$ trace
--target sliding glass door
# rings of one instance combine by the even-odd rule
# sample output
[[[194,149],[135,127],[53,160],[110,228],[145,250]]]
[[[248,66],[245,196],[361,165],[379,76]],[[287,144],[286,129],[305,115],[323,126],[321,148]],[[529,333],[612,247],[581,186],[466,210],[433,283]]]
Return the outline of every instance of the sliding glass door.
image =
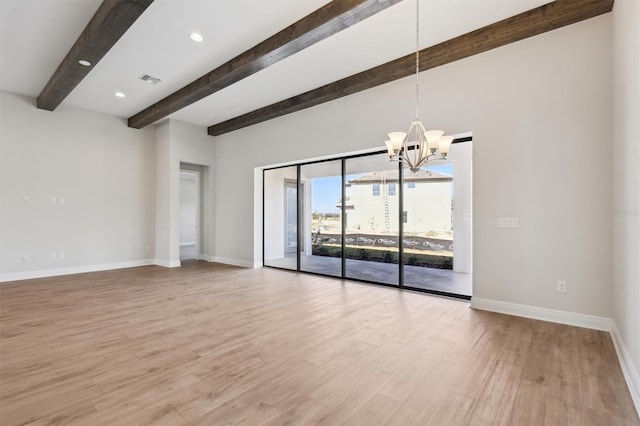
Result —
[[[399,285],[399,202],[400,198],[399,183],[399,168],[397,163],[389,162],[387,154],[378,154],[346,159],[345,164],[346,183],[345,188],[345,219],[346,223],[345,240],[345,277],[350,278],[392,285]]]
[[[288,269],[297,270],[298,225],[297,220],[297,195],[298,191],[297,166],[292,166],[276,169],[264,170],[264,185],[264,265]]]
[[[471,144],[456,143],[450,148],[448,161],[422,168],[415,173],[395,162],[390,162],[386,153],[373,153],[264,170],[264,265],[281,268],[467,298],[471,297],[471,250],[472,246],[471,223]]]
[[[453,163],[420,169],[417,173],[405,172],[403,198],[403,229],[404,233],[403,282],[406,287],[442,292],[452,292],[453,246]]]
[[[301,245],[300,262],[300,270],[338,277],[342,277],[342,221],[340,204],[342,195],[342,160],[335,160],[303,165],[300,166],[300,183],[299,190],[301,195],[300,226],[304,241]]]

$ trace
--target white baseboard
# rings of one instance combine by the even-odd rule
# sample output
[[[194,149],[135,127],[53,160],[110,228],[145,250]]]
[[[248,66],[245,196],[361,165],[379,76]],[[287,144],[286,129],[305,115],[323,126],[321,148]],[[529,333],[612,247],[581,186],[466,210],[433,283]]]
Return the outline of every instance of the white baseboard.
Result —
[[[169,268],[180,267],[182,263],[178,260],[174,260],[174,261],[159,259],[155,259],[154,262],[155,265],[161,266]]]
[[[250,261],[243,260],[223,257],[218,256],[214,256],[212,261],[216,262],[226,264],[243,267],[248,268],[254,268],[254,262]]]
[[[195,246],[196,244],[196,242],[194,241],[189,241],[185,242],[182,242],[178,245],[181,247]]]
[[[198,256],[200,260],[204,260],[208,262],[215,262],[214,256],[206,255],[202,254]]]
[[[0,282],[14,281],[41,278],[75,274],[127,268],[142,266],[153,265],[156,261],[152,259],[143,259],[141,260],[127,261],[101,264],[58,268],[0,274]]]
[[[623,339],[615,322],[613,322],[611,332],[613,342],[621,367],[624,376],[632,398],[639,416],[640,416],[640,377],[625,344]]]
[[[613,321],[609,318],[595,316],[563,311],[505,302],[488,299],[472,297],[471,302],[471,307],[477,309],[512,315],[546,321],[605,331],[610,331],[612,328]]]

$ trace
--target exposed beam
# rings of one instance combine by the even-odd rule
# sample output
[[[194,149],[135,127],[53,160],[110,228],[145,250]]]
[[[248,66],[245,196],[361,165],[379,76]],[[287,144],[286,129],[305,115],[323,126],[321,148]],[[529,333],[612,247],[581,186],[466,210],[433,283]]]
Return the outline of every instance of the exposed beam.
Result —
[[[389,7],[402,0],[334,0],[269,38],[206,74],[184,87],[128,119],[128,127],[141,128],[208,96],[280,61]]]
[[[87,75],[154,0],[104,0],[85,28],[58,67],[38,97],[37,102],[37,108],[53,111]],[[81,60],[88,61],[92,66],[82,66],[77,62]]]
[[[558,0],[554,2],[544,5],[427,48],[420,51],[420,70],[424,71],[562,27],[609,12],[613,9],[613,0]],[[415,54],[411,54],[276,103],[209,127],[208,135],[217,136],[349,95],[411,75],[415,72]]]

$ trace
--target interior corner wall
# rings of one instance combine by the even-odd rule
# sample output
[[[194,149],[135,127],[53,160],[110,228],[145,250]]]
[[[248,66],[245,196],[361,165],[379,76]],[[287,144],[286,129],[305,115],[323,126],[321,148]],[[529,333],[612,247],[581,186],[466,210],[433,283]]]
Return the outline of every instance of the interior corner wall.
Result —
[[[627,374],[635,380],[635,391],[630,383],[636,404],[640,408],[640,240],[640,3],[636,0],[615,0],[613,14],[613,133],[612,142],[613,162],[613,201],[608,214],[613,227],[613,317],[628,358],[628,369],[634,371]]]
[[[474,297],[611,318],[611,291],[610,222],[604,213],[611,202],[611,152],[601,144],[611,138],[611,14],[607,14],[421,73],[421,113],[427,128],[441,127],[451,134],[473,132],[473,267]],[[216,225],[217,255],[252,264],[262,260],[255,258],[254,233],[254,197],[262,189],[254,186],[255,168],[269,165],[382,147],[387,132],[408,128],[414,109],[414,79],[410,77],[240,130],[216,137]],[[497,229],[498,217],[519,217],[520,229]],[[567,281],[567,293],[556,292],[556,279]]]
[[[168,119],[156,126],[156,179],[157,183],[156,206],[156,241],[157,263],[163,266],[173,267],[180,266],[180,253],[179,249],[180,237],[180,220],[179,216],[180,206],[179,190],[180,186],[180,163],[186,163],[203,166],[203,205],[202,230],[203,240],[201,246],[202,251],[201,255],[207,260],[213,260],[215,249],[214,231],[215,215],[214,209],[215,157],[214,139],[207,135],[206,128],[186,123],[172,119]]]
[[[172,263],[170,224],[177,219],[172,217],[172,193],[175,198],[179,188],[171,188],[171,148],[170,121],[167,120],[156,126],[156,150],[155,154],[156,166],[156,193],[155,216],[156,252],[156,263],[160,265],[168,267],[173,266],[179,266],[179,251],[177,262]]]
[[[155,154],[153,129],[136,130],[127,127],[124,119],[61,105],[55,112],[36,109],[35,99],[0,91],[0,281],[136,265],[151,262],[154,256]]]

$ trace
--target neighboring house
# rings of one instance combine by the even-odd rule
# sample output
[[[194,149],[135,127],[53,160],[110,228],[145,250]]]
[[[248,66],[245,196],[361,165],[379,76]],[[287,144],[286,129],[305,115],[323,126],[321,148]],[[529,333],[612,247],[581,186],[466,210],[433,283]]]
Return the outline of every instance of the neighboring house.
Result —
[[[348,232],[356,231],[372,233],[395,233],[399,232],[398,188],[399,182],[397,170],[368,173],[351,180],[346,185],[346,216]],[[404,232],[418,234],[427,232],[431,230],[448,231],[452,229],[452,198],[451,187],[452,177],[438,172],[420,170],[416,175],[405,168],[403,179],[405,188],[403,214]]]

